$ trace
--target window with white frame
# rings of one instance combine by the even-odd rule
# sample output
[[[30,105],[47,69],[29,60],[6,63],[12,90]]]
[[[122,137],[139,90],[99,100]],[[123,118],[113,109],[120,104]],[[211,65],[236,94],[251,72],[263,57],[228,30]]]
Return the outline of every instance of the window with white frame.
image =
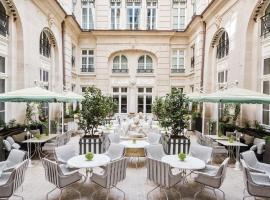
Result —
[[[263,104],[262,117],[262,122],[264,125],[268,125],[269,127],[270,123],[270,105],[268,104]],[[269,95],[270,95],[270,80],[265,80],[267,81],[263,81],[263,93]]]
[[[132,1],[133,2],[128,2],[126,3],[127,11],[127,28],[133,30],[138,30],[140,25],[140,16],[141,8],[141,4],[140,2]]]
[[[152,73],[153,71],[153,63],[152,58],[148,55],[145,54],[145,55],[140,56],[138,60],[138,67],[137,72],[140,73]]]
[[[218,72],[218,87],[219,89],[223,89],[225,86],[228,80],[228,72],[229,71],[226,70]],[[224,115],[224,105],[223,103],[219,103],[218,106],[218,115],[219,119],[222,119]]]
[[[195,64],[195,44],[191,46],[191,70],[194,70]]]
[[[229,53],[229,39],[228,34],[225,30],[220,37],[218,42],[217,49],[216,57],[217,59],[221,59],[228,55]]]
[[[127,87],[113,87],[113,99],[114,101],[117,105],[117,112],[120,113],[127,113],[128,104],[127,97],[127,91],[128,93]]]
[[[42,84],[43,88],[49,90],[49,70],[42,68],[40,70],[40,83]],[[41,107],[43,111],[44,115],[43,117],[48,117],[49,115],[49,104],[47,102],[43,102],[42,104],[41,102]]]
[[[76,50],[76,46],[72,44],[72,49],[71,54],[72,52],[71,58],[71,62],[72,68],[76,68],[75,67],[76,58],[75,60],[76,56],[75,58]]]
[[[180,49],[173,49],[172,52],[172,59],[171,72],[174,73],[184,73],[185,71],[185,67],[184,65],[185,61],[184,54],[185,54],[184,50]]]
[[[176,30],[181,30],[185,29],[185,23],[186,7],[186,1],[180,0],[177,1],[173,0],[173,29]]]
[[[171,91],[175,89],[180,90],[182,92],[184,92],[184,86],[172,86],[171,89]]]
[[[89,0],[85,1],[86,0],[82,0],[82,28],[87,30],[92,29],[94,29],[94,15],[95,11],[94,6],[94,2],[93,0]]]
[[[118,55],[114,57],[113,62],[113,68],[112,72],[116,73],[120,72],[118,73],[127,73],[128,71],[128,61],[126,56],[122,55]]]
[[[147,1],[147,29],[149,30],[156,29],[156,25],[157,9],[157,1],[150,0],[152,1]]]
[[[137,112],[147,113],[151,113],[152,111],[152,88],[148,87],[139,87],[138,90],[137,107]]]
[[[111,4],[111,29],[119,29],[120,27],[120,14],[121,6],[121,2],[117,1],[112,1]]]
[[[86,92],[87,88],[87,86],[81,86],[81,92],[84,93]]]
[[[5,122],[5,104],[4,102],[0,102],[0,121]],[[1,73],[5,74],[6,68],[5,70],[6,66],[6,62],[5,57],[1,56],[0,57],[0,73]],[[5,83],[5,78],[0,78],[0,93],[5,93],[5,87],[6,81]]]
[[[82,65],[81,72],[94,72],[94,51],[92,50],[82,50]]]

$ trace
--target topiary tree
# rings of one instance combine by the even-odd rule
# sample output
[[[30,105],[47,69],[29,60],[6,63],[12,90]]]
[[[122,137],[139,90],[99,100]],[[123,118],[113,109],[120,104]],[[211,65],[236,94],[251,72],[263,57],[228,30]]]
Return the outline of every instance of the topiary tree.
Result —
[[[113,115],[115,113],[116,105],[111,97],[109,97],[102,95],[101,90],[93,86],[87,88],[85,93],[84,96],[84,100],[81,102],[82,106],[82,110],[80,111],[79,124],[80,128],[85,131],[86,134],[94,135],[94,132],[106,117]]]
[[[167,128],[171,126],[172,130],[171,134],[176,136],[182,134],[183,130],[187,127],[188,123],[188,116],[189,112],[188,105],[188,98],[183,94],[182,90],[175,88],[171,89],[171,93],[167,94],[164,98],[156,98],[156,99],[153,104],[153,108],[152,110],[153,112],[157,117],[161,125],[161,126]]]

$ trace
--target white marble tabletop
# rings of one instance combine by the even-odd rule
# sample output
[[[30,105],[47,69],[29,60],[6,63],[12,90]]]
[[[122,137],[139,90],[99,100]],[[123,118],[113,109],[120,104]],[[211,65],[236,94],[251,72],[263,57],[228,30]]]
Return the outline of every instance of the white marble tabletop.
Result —
[[[180,161],[178,155],[167,155],[163,157],[162,158],[162,162],[164,162],[170,165],[171,167],[186,170],[195,170],[204,169],[206,165],[203,161],[197,158],[191,156],[187,156],[185,160],[186,161]]]
[[[226,136],[221,136],[221,137],[217,135],[203,135],[214,140],[228,140],[228,137]]]
[[[72,168],[91,168],[98,167],[106,165],[110,162],[110,158],[106,155],[102,154],[94,154],[93,160],[89,161],[85,158],[85,155],[79,155],[72,158],[68,160],[67,165]]]
[[[227,140],[217,140],[215,141],[225,146],[248,146],[246,144],[239,142],[235,141],[232,143],[231,143]]]
[[[40,138],[40,139],[35,138],[35,137],[28,139],[22,142],[25,143],[41,143],[48,142],[48,141],[53,139],[57,137],[59,134],[50,134],[47,136],[42,134]]]
[[[126,140],[128,141],[123,141],[119,143],[123,145],[127,148],[144,148],[150,144],[144,140],[136,140],[136,143],[133,142],[133,140]]]

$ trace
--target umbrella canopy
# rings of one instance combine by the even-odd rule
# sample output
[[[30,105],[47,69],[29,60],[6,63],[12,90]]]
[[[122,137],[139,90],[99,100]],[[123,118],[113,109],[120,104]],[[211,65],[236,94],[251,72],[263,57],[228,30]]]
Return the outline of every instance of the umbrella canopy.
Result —
[[[200,101],[204,102],[223,103],[233,103],[252,104],[270,104],[270,95],[268,95],[257,92],[250,90],[239,88],[229,88],[229,89],[221,91],[218,91],[214,93],[207,95],[203,95],[200,97]]]
[[[187,99],[192,102],[200,102],[202,97],[203,95],[204,97],[204,94],[199,92],[192,92],[194,93],[190,93],[185,96],[189,98]]]
[[[32,88],[27,88],[13,91],[1,94],[0,95],[0,102],[57,102],[58,98],[62,97],[61,96],[61,95],[39,87],[30,87]]]
[[[69,91],[67,92],[66,92],[60,97],[58,99],[59,102],[72,102],[76,101],[79,102],[83,100],[84,98],[82,95]]]

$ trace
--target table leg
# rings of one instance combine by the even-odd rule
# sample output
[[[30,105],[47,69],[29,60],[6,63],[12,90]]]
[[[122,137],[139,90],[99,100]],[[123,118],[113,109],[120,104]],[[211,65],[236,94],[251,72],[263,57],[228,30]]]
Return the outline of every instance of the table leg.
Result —
[[[240,146],[237,146],[236,149],[236,157],[235,170],[240,170]]]
[[[28,159],[29,161],[28,167],[33,167],[31,159],[32,158],[31,153],[31,147],[30,143],[27,143]]]

